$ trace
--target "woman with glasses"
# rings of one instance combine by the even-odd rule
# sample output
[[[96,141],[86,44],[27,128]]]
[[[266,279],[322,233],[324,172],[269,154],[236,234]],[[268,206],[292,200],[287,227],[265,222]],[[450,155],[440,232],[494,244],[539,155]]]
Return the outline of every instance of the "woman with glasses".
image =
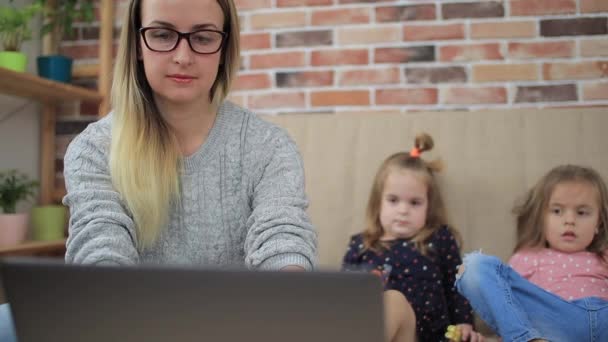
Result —
[[[72,263],[125,265],[147,263],[198,265],[235,265],[257,270],[312,269],[315,261],[316,235],[307,217],[302,162],[294,144],[284,131],[258,118],[252,113],[225,100],[238,69],[239,55],[239,30],[237,14],[232,0],[132,0],[128,7],[115,63],[112,91],[112,113],[89,127],[71,143],[66,153],[64,171],[68,193],[64,199],[71,212],[66,261]]]
[[[316,234],[307,215],[302,161],[295,145],[285,131],[259,118],[249,111],[225,100],[238,69],[239,57],[239,31],[238,18],[233,0],[131,0],[128,6],[116,56],[111,98],[113,109],[109,115],[90,125],[71,143],[65,155],[64,170],[67,194],[62,202],[70,208],[69,235],[65,260],[69,263],[104,265],[130,265],[148,263],[193,265],[240,266],[258,270],[312,270],[315,264]],[[0,341],[14,341],[8,306],[0,306]],[[399,322],[391,322],[392,337],[400,327]],[[403,306],[394,310],[403,313]]]

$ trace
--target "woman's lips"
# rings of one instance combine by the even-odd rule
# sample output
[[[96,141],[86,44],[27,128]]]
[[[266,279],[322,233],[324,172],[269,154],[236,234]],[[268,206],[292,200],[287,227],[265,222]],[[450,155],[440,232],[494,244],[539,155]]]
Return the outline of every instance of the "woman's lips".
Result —
[[[173,81],[179,83],[189,83],[191,82],[196,78],[191,76],[178,74],[174,74],[166,76]]]

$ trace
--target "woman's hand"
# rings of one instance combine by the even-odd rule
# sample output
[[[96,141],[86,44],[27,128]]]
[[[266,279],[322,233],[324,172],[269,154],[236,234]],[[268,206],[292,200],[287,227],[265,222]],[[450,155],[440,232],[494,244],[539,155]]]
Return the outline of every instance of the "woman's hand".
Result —
[[[289,265],[280,269],[280,271],[297,272],[302,272],[306,270],[303,267],[295,265]]]
[[[474,330],[472,325],[470,324],[458,324],[457,327],[460,331],[461,339],[461,341],[480,342],[484,342],[484,336],[479,333],[475,331]]]

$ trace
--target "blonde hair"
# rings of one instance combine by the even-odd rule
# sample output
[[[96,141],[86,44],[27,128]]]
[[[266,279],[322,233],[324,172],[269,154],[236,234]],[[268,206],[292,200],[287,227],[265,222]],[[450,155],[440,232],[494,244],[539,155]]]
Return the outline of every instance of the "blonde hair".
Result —
[[[599,223],[598,232],[586,250],[597,254],[602,258],[602,253],[608,249],[608,192],[607,187],[601,176],[592,168],[573,165],[562,165],[554,168],[541,178],[534,187],[527,192],[522,202],[514,207],[513,211],[517,218],[517,240],[515,252],[527,248],[539,248],[546,247],[547,243],[544,231],[544,219],[552,193],[557,185],[564,182],[584,182],[597,189],[599,206]]]
[[[415,172],[421,175],[427,187],[428,205],[425,225],[412,240],[424,256],[428,253],[428,247],[426,243],[439,228],[446,226],[455,237],[460,246],[460,234],[448,224],[447,214],[435,174],[443,169],[443,164],[440,160],[436,160],[428,162],[419,157],[407,152],[399,152],[388,157],[379,168],[374,179],[366,209],[366,224],[362,235],[365,249],[378,251],[387,247],[380,240],[384,233],[380,220],[380,215],[383,193],[386,181],[390,173],[399,170],[406,170]],[[427,133],[421,133],[415,137],[415,147],[419,153],[431,150],[434,146],[433,140]]]
[[[125,25],[121,33],[114,71],[111,97],[113,109],[112,137],[109,162],[113,186],[121,195],[132,215],[136,226],[138,249],[151,246],[157,239],[168,219],[170,209],[179,196],[179,171],[181,160],[180,150],[175,136],[167,122],[162,117],[155,103],[152,90],[146,78],[142,62],[138,60],[139,38],[139,28],[141,28],[141,0],[131,0],[124,18]],[[218,108],[227,95],[237,72],[240,55],[239,46],[239,26],[236,8],[232,0],[217,0],[224,14],[224,32],[228,33],[220,53],[222,54],[217,77],[210,90],[210,102],[214,109]]]

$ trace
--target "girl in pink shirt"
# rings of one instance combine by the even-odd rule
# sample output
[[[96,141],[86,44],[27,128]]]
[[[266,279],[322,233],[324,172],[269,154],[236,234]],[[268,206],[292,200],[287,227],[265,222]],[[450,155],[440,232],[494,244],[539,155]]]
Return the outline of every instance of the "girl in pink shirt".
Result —
[[[542,178],[527,194],[522,204],[516,207],[514,211],[517,215],[517,243],[509,267],[495,257],[474,253],[465,257],[456,284],[458,291],[466,297],[480,317],[485,321],[506,341],[608,341],[608,191],[605,183],[597,172],[590,168],[571,165],[555,167]]]

